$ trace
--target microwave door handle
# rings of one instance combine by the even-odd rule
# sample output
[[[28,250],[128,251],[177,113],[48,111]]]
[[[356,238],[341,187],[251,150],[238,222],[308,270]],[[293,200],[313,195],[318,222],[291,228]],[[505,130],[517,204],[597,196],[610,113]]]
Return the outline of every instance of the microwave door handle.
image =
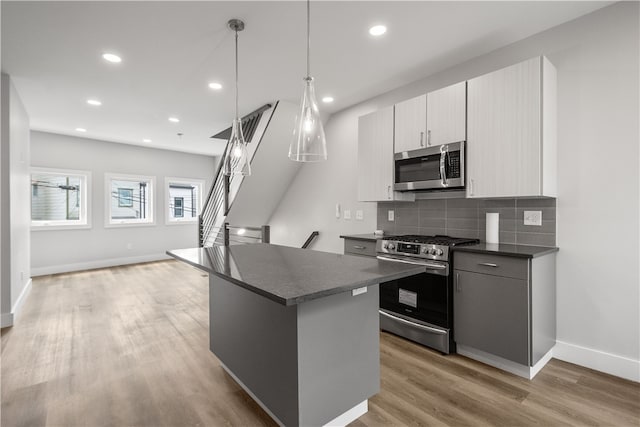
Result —
[[[446,170],[445,163],[446,159],[447,151],[443,149],[441,152],[440,161],[440,174],[443,188],[448,186],[448,181],[446,175]]]

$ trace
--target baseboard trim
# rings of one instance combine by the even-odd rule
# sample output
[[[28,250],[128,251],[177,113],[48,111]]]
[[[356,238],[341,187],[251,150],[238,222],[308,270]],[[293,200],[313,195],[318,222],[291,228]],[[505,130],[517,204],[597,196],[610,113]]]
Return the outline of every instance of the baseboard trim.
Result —
[[[221,367],[231,376],[238,385],[240,385],[243,390],[262,408],[280,427],[284,427],[284,423],[281,422],[279,418],[275,416],[263,402],[239,379],[224,363],[220,362]]]
[[[13,322],[15,322],[32,288],[32,280],[30,277],[28,281],[24,287],[16,302],[12,308]]]
[[[534,378],[550,360],[555,353],[555,347],[551,349],[532,367],[520,364],[486,352],[470,347],[458,344],[456,349],[457,353],[464,356],[481,362],[516,375],[530,380]]]
[[[3,313],[0,318],[0,327],[4,328],[7,327],[13,326],[32,288],[32,279],[30,278],[27,282],[15,303],[12,308],[11,313]]]
[[[0,327],[3,328],[13,326],[13,313],[3,313],[0,318]]]
[[[104,268],[125,265],[156,261],[170,259],[170,257],[164,253],[160,253],[158,254],[153,254],[140,256],[116,258],[61,265],[56,265],[44,267],[32,268],[31,273],[32,277],[54,274]]]
[[[557,341],[553,354],[554,358],[609,374],[636,382],[640,382],[640,360],[636,360],[613,354],[561,341]]]

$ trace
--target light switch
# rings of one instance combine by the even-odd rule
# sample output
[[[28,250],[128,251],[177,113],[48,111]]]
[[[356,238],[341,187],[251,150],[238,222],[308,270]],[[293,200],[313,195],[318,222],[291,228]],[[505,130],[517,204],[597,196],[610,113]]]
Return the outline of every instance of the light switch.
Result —
[[[355,216],[356,220],[358,220],[362,221],[364,217],[363,212],[363,210],[356,210],[356,212]]]
[[[537,226],[541,226],[542,224],[542,211],[524,211],[524,225]]]
[[[395,217],[394,212],[394,210],[388,210],[388,221],[393,222]]]
[[[344,216],[345,221],[346,220],[350,220],[351,218],[351,211],[346,209],[345,208],[343,216]]]
[[[341,216],[341,211],[340,204],[338,203],[336,203],[335,208],[335,215],[338,220]]]

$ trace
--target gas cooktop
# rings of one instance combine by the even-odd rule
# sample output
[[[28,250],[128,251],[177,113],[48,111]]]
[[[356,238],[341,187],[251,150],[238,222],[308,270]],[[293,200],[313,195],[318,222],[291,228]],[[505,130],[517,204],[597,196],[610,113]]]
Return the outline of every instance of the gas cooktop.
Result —
[[[446,246],[452,246],[478,243],[479,239],[459,238],[441,235],[428,236],[422,235],[401,235],[399,236],[389,236],[384,239],[388,241],[398,241],[412,243],[428,244]]]

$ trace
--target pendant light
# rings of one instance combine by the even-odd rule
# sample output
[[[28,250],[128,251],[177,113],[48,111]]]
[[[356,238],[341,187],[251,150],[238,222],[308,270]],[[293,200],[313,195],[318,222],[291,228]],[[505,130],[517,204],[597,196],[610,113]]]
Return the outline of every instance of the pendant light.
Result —
[[[238,19],[233,19],[228,22],[228,27],[235,32],[235,117],[232,124],[231,136],[227,146],[227,150],[224,162],[224,175],[241,175],[246,176],[251,175],[251,169],[247,146],[242,131],[242,124],[238,112],[238,32],[243,30],[245,26],[244,22]]]
[[[307,0],[307,74],[304,80],[304,89],[299,112],[296,118],[295,127],[293,133],[293,139],[290,146],[289,153],[289,159],[301,162],[312,162],[323,161],[327,159],[326,141],[321,119],[315,95],[314,80],[310,73],[310,0]]]

